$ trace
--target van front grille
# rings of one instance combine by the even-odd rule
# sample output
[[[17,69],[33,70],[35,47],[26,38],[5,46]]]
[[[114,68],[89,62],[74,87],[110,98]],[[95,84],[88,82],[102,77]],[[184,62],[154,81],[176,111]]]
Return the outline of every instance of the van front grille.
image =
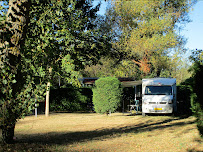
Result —
[[[159,104],[166,104],[168,102],[159,102]]]
[[[156,104],[156,102],[149,102],[149,104]]]

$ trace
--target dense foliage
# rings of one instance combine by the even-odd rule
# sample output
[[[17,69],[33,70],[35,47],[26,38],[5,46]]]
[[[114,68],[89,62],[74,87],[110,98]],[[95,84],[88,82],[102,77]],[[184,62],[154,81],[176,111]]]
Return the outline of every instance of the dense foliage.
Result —
[[[202,89],[201,89],[203,86],[203,51],[201,50],[197,50],[199,51],[195,51],[192,57],[192,58],[194,62],[191,68],[192,74],[193,72],[191,79],[190,84],[192,92],[191,99],[191,107],[192,111],[196,117],[197,119],[197,126],[202,137],[203,137],[203,96]]]
[[[177,94],[178,99],[179,113],[185,115],[185,114],[190,115],[193,113],[194,115],[197,119],[197,126],[199,130],[201,136],[203,137],[203,96],[202,92],[203,82],[203,51],[201,50],[195,50],[191,56],[190,57],[193,63],[189,70],[192,74],[192,76],[180,84],[177,91],[178,95]]]
[[[177,107],[178,111],[177,109],[177,114],[181,115],[190,116],[192,115],[191,106],[190,98],[192,91],[191,93],[191,89],[189,85],[187,84],[189,83],[188,80],[184,82],[183,82],[179,85],[177,87]]]
[[[101,60],[101,63],[96,65],[86,67],[85,74],[90,75],[101,75],[101,74],[109,76],[124,77],[122,76],[139,78],[148,77],[173,77],[177,78],[177,82],[179,83],[190,76],[187,71],[188,66],[184,64],[188,62],[183,60],[185,39],[177,31],[181,30],[181,25],[189,22],[188,13],[195,2],[195,0],[160,0],[156,1],[152,0],[151,1],[131,0],[126,1],[124,0],[115,1],[111,0],[111,5],[108,6],[102,26],[105,31],[111,39],[112,48],[111,55],[112,59]]]
[[[83,111],[91,111],[92,109],[92,92],[90,88],[82,88],[74,87],[70,85],[69,85],[64,88],[52,89],[51,88],[50,95],[50,110],[53,111],[61,112],[62,111],[68,112]]]
[[[33,108],[36,99],[38,101],[43,99],[47,82],[51,82],[55,80],[59,77],[65,81],[74,85],[79,85],[78,78],[80,76],[79,69],[82,69],[84,65],[96,62],[102,55],[105,50],[105,37],[99,34],[94,22],[99,6],[93,7],[90,1],[78,0],[60,0],[39,0],[35,1],[29,0],[12,0],[8,1],[4,1],[5,7],[1,7],[2,13],[0,17],[1,22],[0,27],[1,36],[0,39],[1,54],[0,63],[0,70],[2,79],[0,81],[1,86],[0,115],[0,127],[2,128],[3,140],[8,143],[12,141],[14,134],[14,129],[16,121],[22,117]]]
[[[121,30],[121,36],[118,41],[114,43],[115,47],[119,49],[123,54],[124,52],[126,58],[131,60],[140,67],[140,69],[144,74],[148,74],[154,72],[154,76],[160,76],[161,72],[165,69],[169,70],[170,62],[171,62],[168,56],[171,51],[170,48],[180,47],[184,41],[182,37],[178,35],[176,31],[178,27],[177,23],[187,22],[187,14],[193,2],[193,1],[188,2],[188,0],[177,0],[173,1],[169,0],[149,1],[139,1],[135,0],[127,1],[122,0],[120,1],[114,1],[114,8],[116,16],[120,19],[119,22],[119,27]]]
[[[97,113],[102,113],[110,114],[116,111],[121,102],[122,94],[121,82],[116,78],[114,77],[107,77],[105,78],[101,78],[95,81],[95,87],[93,90],[93,100],[94,108]]]
[[[30,78],[32,77],[27,76],[27,68],[23,68],[27,65],[25,64],[24,51],[25,40],[27,29],[28,23],[28,19],[30,7],[30,0],[26,0],[24,1],[9,1],[9,7],[7,10],[5,8],[3,14],[1,14],[0,41],[1,62],[0,67],[0,74],[2,78],[0,81],[1,92],[0,107],[0,128],[2,129],[2,133],[3,141],[9,143],[13,140],[15,124],[18,118],[19,118],[26,114],[28,110],[31,110],[31,106],[34,104],[34,100],[32,96],[35,91],[35,87],[33,87],[33,81],[35,80]],[[8,4],[6,1],[5,4]]]

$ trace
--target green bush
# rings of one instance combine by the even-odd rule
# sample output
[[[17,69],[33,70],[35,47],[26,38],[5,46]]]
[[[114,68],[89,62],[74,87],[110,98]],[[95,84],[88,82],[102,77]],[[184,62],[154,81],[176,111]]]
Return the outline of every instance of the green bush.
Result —
[[[189,87],[190,81],[188,78],[186,81],[177,86],[177,107],[178,109],[177,114],[181,115],[190,116],[192,115],[191,106],[191,97],[192,91],[191,93],[191,89],[190,85]]]
[[[93,90],[93,103],[95,111],[98,113],[105,114],[103,113],[110,114],[116,111],[116,110],[119,106],[121,102],[122,94],[122,90],[120,81],[116,78],[112,77],[107,77],[105,78],[101,78],[95,81],[95,87]]]
[[[195,62],[191,68],[193,73],[192,77],[191,90],[192,88],[191,103],[191,109],[195,116],[196,116],[197,120],[197,126],[201,136],[203,137],[203,94],[202,90],[203,84],[203,64],[199,61],[195,61]]]
[[[81,111],[87,111],[91,110],[92,99],[92,93],[91,89],[85,88],[77,88],[72,86],[68,86],[65,88],[55,89],[51,89],[50,94],[50,111],[66,111],[70,112]]]

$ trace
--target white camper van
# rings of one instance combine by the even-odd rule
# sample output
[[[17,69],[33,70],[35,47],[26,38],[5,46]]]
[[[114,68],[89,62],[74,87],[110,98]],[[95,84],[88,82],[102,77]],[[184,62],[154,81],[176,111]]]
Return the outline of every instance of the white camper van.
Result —
[[[176,79],[172,78],[151,78],[149,79],[143,79],[142,82],[142,115],[145,116],[146,114],[153,113],[167,113],[165,114],[176,112],[177,110],[177,106],[176,95],[177,97],[176,88]]]

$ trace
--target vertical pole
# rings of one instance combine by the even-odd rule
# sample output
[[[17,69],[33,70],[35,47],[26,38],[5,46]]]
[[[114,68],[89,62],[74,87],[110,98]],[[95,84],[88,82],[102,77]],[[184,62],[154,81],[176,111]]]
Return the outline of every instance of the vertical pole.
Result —
[[[124,113],[124,98],[123,100],[123,115]]]
[[[45,116],[48,117],[49,115],[49,100],[50,86],[50,82],[47,83],[46,97],[46,103]]]
[[[135,93],[135,97],[134,102],[135,100],[135,104],[136,108],[135,106],[136,110],[136,115],[138,112],[138,106],[139,102],[138,104],[136,100],[137,100],[137,95],[136,97],[137,93],[136,84],[134,87]]]
[[[35,117],[37,117],[37,107],[36,98],[35,101]]]
[[[134,101],[138,100],[136,98],[136,96],[137,93],[136,86],[134,86],[135,90],[135,97]]]
[[[47,83],[46,96],[46,103],[45,116],[48,117],[49,115],[49,100],[50,88],[50,79],[49,82]],[[53,67],[49,67],[49,80],[50,78],[51,80],[52,68]]]

